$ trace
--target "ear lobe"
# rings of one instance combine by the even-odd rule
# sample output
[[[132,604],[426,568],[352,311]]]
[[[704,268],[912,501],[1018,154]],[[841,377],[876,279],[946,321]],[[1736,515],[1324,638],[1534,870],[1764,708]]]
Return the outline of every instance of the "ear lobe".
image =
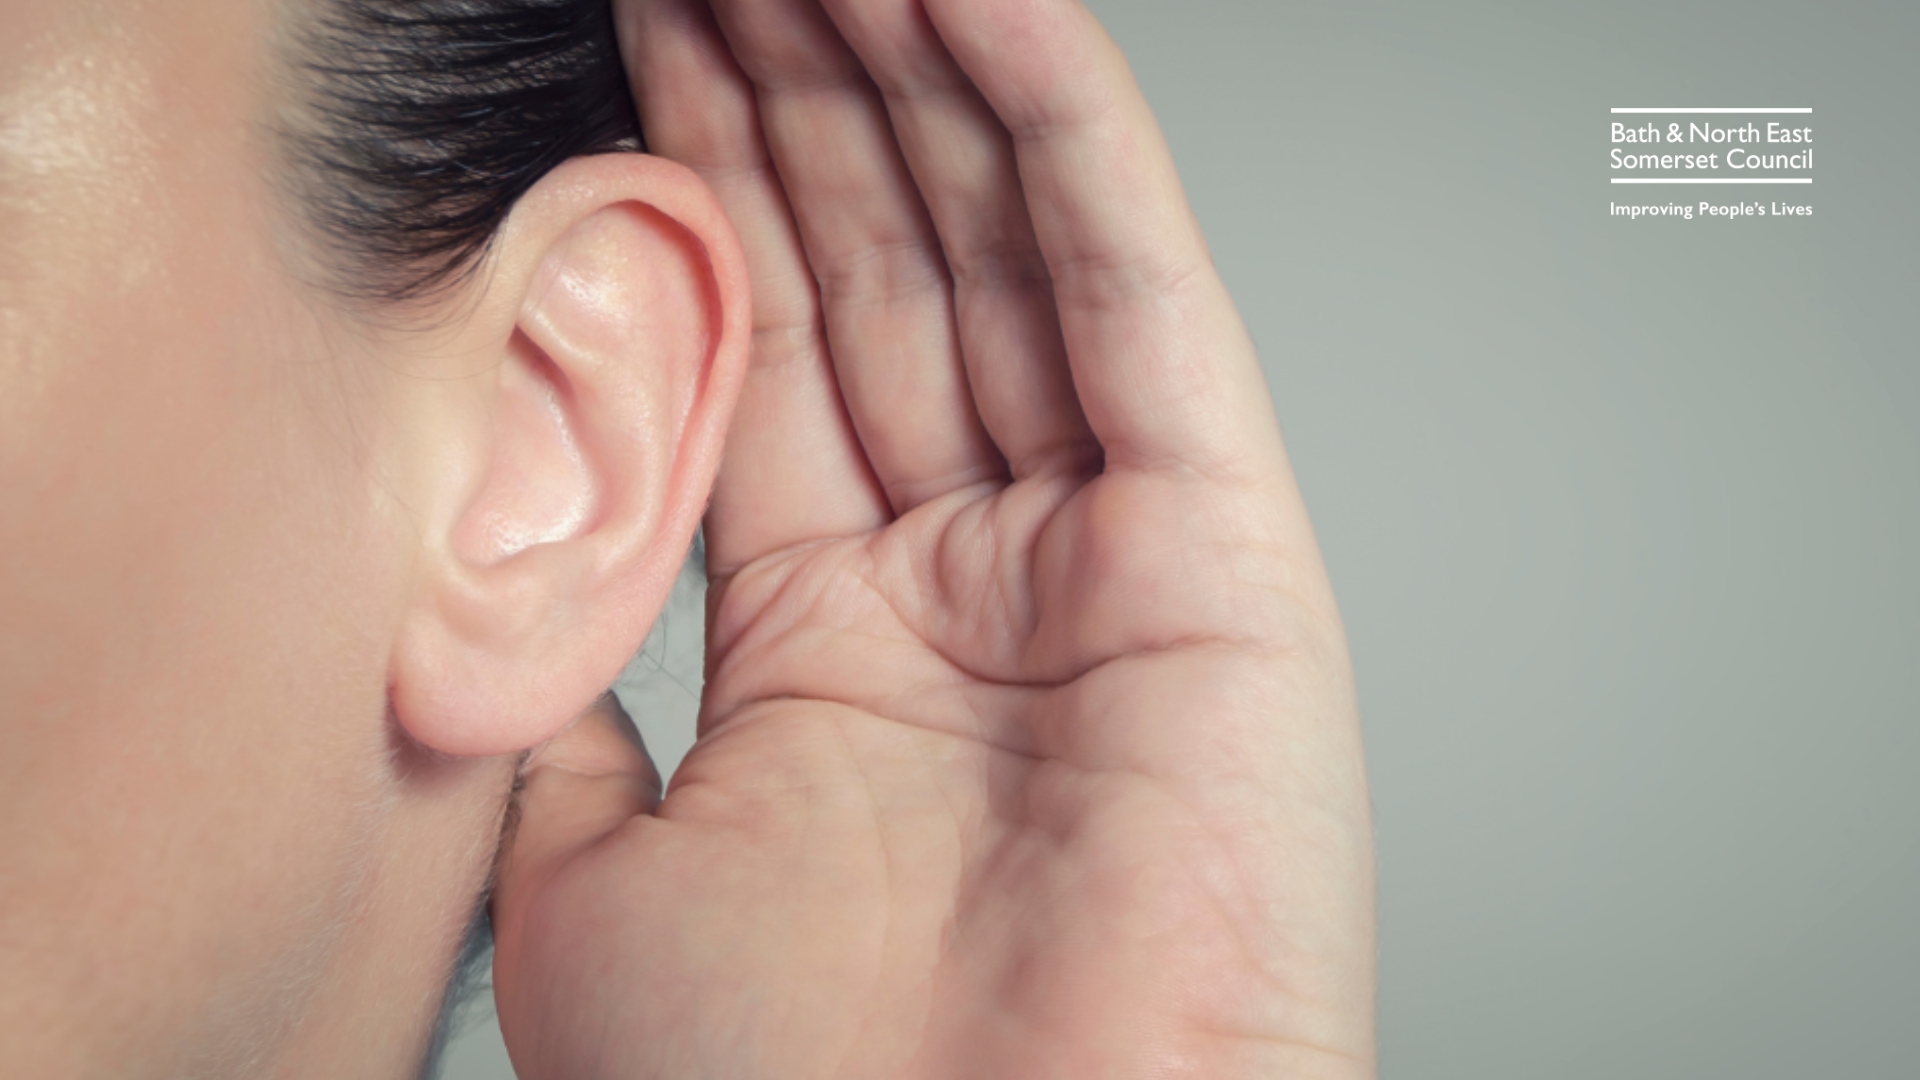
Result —
[[[570,161],[543,179],[516,207],[492,254],[474,316],[447,347],[449,370],[473,371],[475,353],[497,359],[478,380],[435,404],[441,438],[421,476],[444,487],[423,501],[448,507],[427,533],[416,592],[395,645],[390,692],[395,715],[413,739],[445,754],[484,755],[518,752],[548,739],[604,692],[640,645],[670,590],[705,505],[746,358],[750,318],[744,262],[730,226],[702,182],[680,166],[639,154]]]

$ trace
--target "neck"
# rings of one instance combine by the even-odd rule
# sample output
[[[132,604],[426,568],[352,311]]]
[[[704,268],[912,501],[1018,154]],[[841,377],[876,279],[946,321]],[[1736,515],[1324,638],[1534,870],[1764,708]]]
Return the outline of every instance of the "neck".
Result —
[[[422,763],[407,779],[392,826],[374,860],[356,919],[331,959],[328,974],[266,1074],[280,1080],[342,1077],[415,1080],[438,1051],[435,1037],[452,1002],[449,996],[463,970],[484,962],[485,938],[475,936],[476,918],[489,879],[511,783],[512,761],[500,760]]]

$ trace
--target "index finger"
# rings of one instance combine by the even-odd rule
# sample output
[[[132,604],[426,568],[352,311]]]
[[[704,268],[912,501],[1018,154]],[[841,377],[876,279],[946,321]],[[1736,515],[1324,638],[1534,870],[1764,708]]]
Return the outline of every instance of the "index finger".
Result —
[[[1268,475],[1283,462],[1267,389],[1250,341],[1206,247],[1157,124],[1117,47],[1079,0],[925,0],[925,8],[941,38],[1013,137],[1019,174],[1055,293],[1073,377],[1088,422],[1104,447],[1108,469],[1178,467],[1238,476]]]
[[[829,352],[816,284],[803,251],[788,197],[767,150],[752,87],[732,57],[705,0],[624,0],[616,5],[623,52],[651,150],[687,165],[710,184],[738,231],[753,274],[754,342],[749,372],[741,390],[707,521],[709,573],[721,578],[764,554],[819,539],[858,534],[884,525],[892,516],[847,412]]]

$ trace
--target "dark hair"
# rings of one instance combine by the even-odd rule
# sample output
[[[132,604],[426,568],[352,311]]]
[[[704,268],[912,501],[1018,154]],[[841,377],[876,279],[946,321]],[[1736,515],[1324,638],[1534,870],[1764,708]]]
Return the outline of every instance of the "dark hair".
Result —
[[[577,155],[644,149],[640,127],[618,54],[609,0],[321,0],[320,9],[296,34],[294,105],[284,135],[292,166],[292,194],[328,254],[330,286],[353,299],[395,302],[427,297],[471,273],[516,200],[553,167]]]

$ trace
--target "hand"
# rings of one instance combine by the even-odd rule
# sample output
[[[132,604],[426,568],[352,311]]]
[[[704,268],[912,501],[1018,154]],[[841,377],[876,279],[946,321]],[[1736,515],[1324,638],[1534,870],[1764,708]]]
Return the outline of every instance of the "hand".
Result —
[[[1250,343],[1209,258],[1153,119],[1114,46],[1075,0],[713,0],[615,0],[651,149],[698,170],[726,204],[754,267],[756,349],[707,525],[710,592],[708,675],[699,736],[663,802],[646,757],[608,706],[552,744],[528,766],[520,827],[496,892],[498,1008],[516,1067],[526,1078],[1358,1076],[1373,1072],[1371,843],[1358,729],[1341,627]]]

